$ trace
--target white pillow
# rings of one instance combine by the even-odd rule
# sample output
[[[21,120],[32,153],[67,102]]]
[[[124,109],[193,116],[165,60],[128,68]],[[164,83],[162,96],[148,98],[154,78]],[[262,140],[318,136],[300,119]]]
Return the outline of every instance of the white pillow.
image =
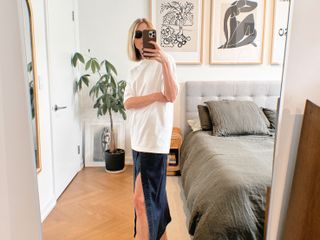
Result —
[[[188,125],[191,127],[192,131],[197,131],[202,130],[201,126],[200,121],[199,119],[189,119],[191,120],[187,120]]]

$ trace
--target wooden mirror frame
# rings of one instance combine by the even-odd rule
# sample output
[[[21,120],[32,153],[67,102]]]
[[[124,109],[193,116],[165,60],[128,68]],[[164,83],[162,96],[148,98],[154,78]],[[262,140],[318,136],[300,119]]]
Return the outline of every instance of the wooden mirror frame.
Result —
[[[34,32],[33,17],[32,6],[30,0],[24,0],[26,4],[29,17],[30,40],[31,44],[32,69],[34,85],[33,86],[33,93],[34,115],[35,119],[36,137],[36,143],[37,147],[36,156],[36,167],[37,173],[41,172],[42,168],[41,154],[40,133],[39,118],[38,91],[38,84],[39,86],[37,74],[36,53],[35,48]]]

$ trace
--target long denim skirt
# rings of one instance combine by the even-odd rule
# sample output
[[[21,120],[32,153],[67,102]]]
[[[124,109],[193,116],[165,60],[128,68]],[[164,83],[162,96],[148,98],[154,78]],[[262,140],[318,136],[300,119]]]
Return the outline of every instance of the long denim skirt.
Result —
[[[149,231],[149,240],[159,240],[165,231],[167,224],[171,221],[171,217],[168,204],[166,192],[166,183],[167,161],[167,154],[140,152],[132,150],[133,155],[134,167],[134,179],[133,190],[134,192],[136,179],[139,173],[141,173],[141,179],[145,202],[146,212]],[[137,218],[136,214],[136,210],[134,208],[134,238],[136,235],[136,222]]]

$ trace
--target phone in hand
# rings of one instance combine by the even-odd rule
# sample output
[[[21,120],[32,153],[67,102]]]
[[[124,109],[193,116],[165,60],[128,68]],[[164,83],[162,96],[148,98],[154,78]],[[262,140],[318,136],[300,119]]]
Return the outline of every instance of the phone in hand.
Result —
[[[152,41],[156,42],[156,30],[154,29],[146,29],[148,30],[143,30],[142,35],[143,33],[143,48],[148,48],[155,49],[155,46],[151,43],[148,41]]]

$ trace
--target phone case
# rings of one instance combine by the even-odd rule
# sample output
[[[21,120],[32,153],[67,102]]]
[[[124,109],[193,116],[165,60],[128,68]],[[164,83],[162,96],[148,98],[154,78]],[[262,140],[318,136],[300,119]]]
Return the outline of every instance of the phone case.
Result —
[[[148,29],[150,30],[143,30],[143,48],[150,48],[155,49],[155,47],[152,43],[148,42],[151,41],[151,40],[156,42],[156,30],[152,29]]]

